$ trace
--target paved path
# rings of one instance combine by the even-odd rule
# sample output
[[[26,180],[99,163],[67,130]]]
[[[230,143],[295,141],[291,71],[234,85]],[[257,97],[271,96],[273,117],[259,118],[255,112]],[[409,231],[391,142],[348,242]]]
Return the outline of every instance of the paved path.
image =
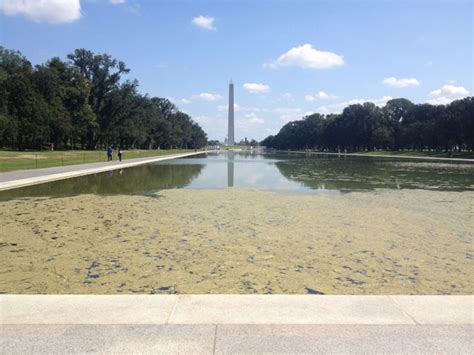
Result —
[[[404,159],[408,159],[423,160],[434,161],[457,162],[461,162],[474,163],[474,159],[464,158],[450,158],[440,157],[418,156],[395,155],[383,154],[372,154],[350,153],[334,153],[330,152],[294,151],[277,151],[284,153],[304,154],[327,155],[345,156],[366,157],[381,158]]]
[[[97,353],[122,353],[133,354],[141,353],[220,354],[309,353],[424,354],[472,354],[473,344],[473,335],[472,326],[418,325],[419,326],[310,325],[208,325],[56,325],[40,326],[36,325],[0,326],[1,336],[0,353],[5,354],[68,354],[92,352]]]
[[[153,352],[212,353],[307,353],[311,352],[418,353],[471,353],[473,348],[474,296],[324,296],[302,295],[166,295],[0,295],[0,353]]]
[[[188,153],[174,154],[151,157],[131,159],[125,160],[121,162],[117,161],[82,164],[38,169],[19,170],[5,173],[0,173],[0,191],[58,180],[98,173],[113,170],[126,168],[150,163],[160,161],[207,153],[209,151],[201,151],[199,152],[192,152]]]

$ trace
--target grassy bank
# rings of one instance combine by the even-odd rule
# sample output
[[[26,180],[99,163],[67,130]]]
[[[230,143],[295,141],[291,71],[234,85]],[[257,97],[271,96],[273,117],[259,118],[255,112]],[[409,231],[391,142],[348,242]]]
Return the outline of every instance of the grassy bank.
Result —
[[[69,165],[107,161],[107,156],[105,151],[88,151],[78,150],[76,151],[0,151],[0,172],[24,169],[44,168],[65,165]],[[123,153],[123,160],[136,158],[149,157],[188,152],[189,150],[125,150]],[[114,160],[118,159],[116,150],[114,152]]]
[[[429,151],[368,151],[366,152],[358,152],[353,154],[364,155],[386,155],[406,157],[423,157],[446,158],[457,158],[470,159],[474,159],[474,152],[450,152],[452,153],[441,151],[437,152]]]

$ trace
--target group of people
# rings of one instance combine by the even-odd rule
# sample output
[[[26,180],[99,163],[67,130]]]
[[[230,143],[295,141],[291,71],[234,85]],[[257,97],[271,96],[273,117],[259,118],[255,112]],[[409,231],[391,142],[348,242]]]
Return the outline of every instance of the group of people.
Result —
[[[112,145],[109,145],[107,149],[107,153],[108,161],[112,161],[113,159],[113,152],[114,150]],[[119,147],[118,150],[118,155],[119,161],[122,161],[123,152],[121,147]]]

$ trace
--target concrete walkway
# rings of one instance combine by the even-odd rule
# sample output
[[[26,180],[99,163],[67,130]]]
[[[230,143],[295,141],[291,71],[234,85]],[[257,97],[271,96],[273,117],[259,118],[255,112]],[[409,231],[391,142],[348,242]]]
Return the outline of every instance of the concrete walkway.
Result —
[[[302,295],[70,295],[0,295],[1,353],[151,352],[214,353],[294,353],[335,352],[432,353],[471,353],[473,346],[474,296],[324,296]]]
[[[166,160],[207,153],[209,151],[194,152],[178,154],[174,154],[151,157],[131,159],[125,160],[121,162],[117,161],[92,163],[37,169],[20,170],[4,173],[0,173],[0,191],[26,186],[75,177],[104,172],[112,170],[121,169]]]

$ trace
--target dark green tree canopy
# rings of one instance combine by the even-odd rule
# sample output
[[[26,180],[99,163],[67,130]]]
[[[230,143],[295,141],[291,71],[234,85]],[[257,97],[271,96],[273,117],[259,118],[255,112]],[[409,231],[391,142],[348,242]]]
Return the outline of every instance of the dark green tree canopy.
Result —
[[[384,107],[380,108],[370,102],[347,106],[341,114],[332,114],[324,116],[316,113],[297,121],[289,122],[281,128],[278,134],[269,136],[262,141],[261,145],[278,149],[315,149],[323,151],[360,151],[378,149],[396,150],[400,149],[463,150],[474,150],[474,97],[469,97],[454,101],[447,105],[415,104],[406,99],[400,98],[388,101]]]
[[[2,147],[21,149],[39,149],[52,144],[57,147],[67,146],[92,149],[110,144],[119,145],[125,148],[200,148],[206,144],[207,136],[200,126],[168,100],[140,94],[138,90],[139,85],[136,80],[123,80],[122,76],[131,72],[124,63],[106,54],[97,54],[85,49],[77,49],[67,56],[68,63],[56,57],[34,68],[28,60],[18,52],[0,47],[0,143]]]

